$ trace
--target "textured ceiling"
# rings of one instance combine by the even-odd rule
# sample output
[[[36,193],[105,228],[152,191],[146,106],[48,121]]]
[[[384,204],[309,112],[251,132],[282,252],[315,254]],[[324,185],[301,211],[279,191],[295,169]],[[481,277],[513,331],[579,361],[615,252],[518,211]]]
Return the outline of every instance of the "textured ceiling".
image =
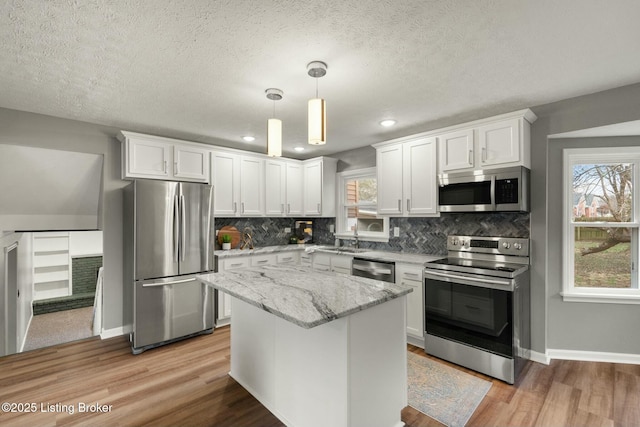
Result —
[[[473,0],[332,0],[328,1],[286,0],[183,0],[27,1],[7,0],[0,2],[0,107],[32,112],[112,126],[123,129],[260,151],[265,145],[267,119],[273,115],[273,102],[266,99],[264,89],[274,87],[284,90],[284,99],[276,103],[276,116],[283,120],[285,156],[304,158],[329,154],[461,121],[465,121],[639,82],[640,1],[636,0]],[[316,81],[305,73],[308,61],[321,60],[328,64],[328,74],[318,81],[320,96],[327,100],[328,144],[319,148],[306,145],[306,101],[315,94]],[[377,122],[390,116],[399,122],[391,129],[382,128]],[[256,141],[249,144],[239,139],[246,134],[256,135]],[[291,150],[298,144],[308,148],[301,156]]]

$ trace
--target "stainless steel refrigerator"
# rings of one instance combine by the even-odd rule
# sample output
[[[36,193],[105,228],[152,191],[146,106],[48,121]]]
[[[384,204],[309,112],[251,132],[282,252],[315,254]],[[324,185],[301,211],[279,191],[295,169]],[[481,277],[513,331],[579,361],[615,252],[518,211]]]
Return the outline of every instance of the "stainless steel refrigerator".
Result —
[[[213,248],[214,236],[212,186],[207,184],[145,180],[135,180],[124,190],[124,257],[125,293],[128,297],[125,306],[125,324],[131,328],[131,347],[134,354],[164,344],[203,333],[212,333],[214,326],[214,291],[194,278],[196,274],[215,270]]]

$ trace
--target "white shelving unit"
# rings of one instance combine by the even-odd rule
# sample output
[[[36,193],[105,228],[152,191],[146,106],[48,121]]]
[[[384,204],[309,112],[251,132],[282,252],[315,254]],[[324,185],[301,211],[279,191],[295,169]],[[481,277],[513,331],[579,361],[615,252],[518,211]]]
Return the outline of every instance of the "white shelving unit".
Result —
[[[46,233],[33,233],[33,256],[34,300],[40,300],[71,295],[72,291],[72,285],[71,260],[69,246],[69,232],[48,232]]]

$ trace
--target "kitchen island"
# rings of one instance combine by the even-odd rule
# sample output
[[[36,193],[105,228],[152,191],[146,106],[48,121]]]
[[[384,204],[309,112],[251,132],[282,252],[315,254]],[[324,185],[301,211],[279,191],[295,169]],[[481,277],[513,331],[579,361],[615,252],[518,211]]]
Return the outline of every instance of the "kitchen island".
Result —
[[[401,426],[400,412],[407,405],[406,366],[406,296],[412,288],[370,279],[317,271],[298,266],[264,266],[197,276],[199,280],[232,296],[231,359],[231,376],[287,425],[304,427],[321,426]]]

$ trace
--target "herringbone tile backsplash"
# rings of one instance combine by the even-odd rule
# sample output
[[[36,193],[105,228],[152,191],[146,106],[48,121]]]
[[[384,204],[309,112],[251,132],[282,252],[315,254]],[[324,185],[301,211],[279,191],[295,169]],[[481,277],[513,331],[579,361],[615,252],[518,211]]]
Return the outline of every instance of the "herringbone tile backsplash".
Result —
[[[493,236],[529,238],[530,224],[528,213],[444,213],[438,218],[390,218],[390,238],[388,243],[369,242],[361,241],[360,247],[388,251],[398,251],[439,255],[446,255],[446,239],[448,235]],[[248,227],[252,231],[254,246],[259,247],[288,244],[291,233],[285,233],[285,227],[294,228],[295,218],[215,218],[215,229],[228,225],[233,225],[241,232]],[[314,221],[314,244],[334,245],[334,236],[329,231],[329,226],[336,223],[334,218],[303,218]],[[393,237],[393,227],[400,227],[400,237]]]

